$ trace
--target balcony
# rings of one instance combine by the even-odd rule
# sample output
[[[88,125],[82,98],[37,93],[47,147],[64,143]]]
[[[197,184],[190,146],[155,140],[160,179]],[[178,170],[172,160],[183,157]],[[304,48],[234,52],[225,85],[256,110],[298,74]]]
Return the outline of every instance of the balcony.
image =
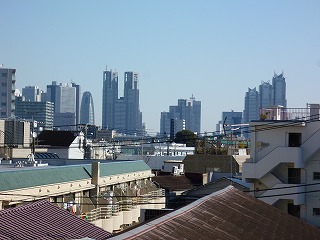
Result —
[[[99,200],[100,207],[93,209],[90,211],[86,212],[86,214],[80,216],[83,218],[97,226],[98,226],[110,232],[119,231],[123,225],[130,225],[134,222],[138,223],[140,215],[140,209],[143,208],[154,209],[161,208],[165,208],[165,189],[156,189],[158,190],[151,191],[145,194],[138,196],[134,196],[130,198],[123,198],[120,196],[114,196],[118,199],[123,199],[121,200],[114,200],[102,199]]]
[[[293,163],[295,168],[303,168],[302,148],[298,147],[277,147],[269,153],[258,162],[252,162],[246,161],[248,162],[243,163],[242,169],[243,171],[243,175],[245,179],[259,179],[266,175],[266,174],[270,172],[280,164],[283,163]]]

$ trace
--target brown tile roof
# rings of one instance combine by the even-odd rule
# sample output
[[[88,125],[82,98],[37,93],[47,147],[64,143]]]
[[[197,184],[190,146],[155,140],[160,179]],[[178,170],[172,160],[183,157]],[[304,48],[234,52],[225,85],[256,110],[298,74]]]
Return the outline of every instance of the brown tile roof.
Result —
[[[191,181],[186,177],[182,175],[183,176],[162,175],[164,176],[157,176],[152,178],[152,181],[159,185],[162,188],[171,191],[184,191],[192,189],[194,187]]]
[[[246,239],[275,239],[279,240],[294,239],[306,239],[311,240],[320,239],[320,230],[315,227],[304,222],[299,219],[261,201],[230,186],[220,191],[207,196],[196,201],[182,208],[132,230],[124,233],[120,235],[114,236],[114,239],[209,239],[239,240]]]
[[[112,234],[74,215],[65,210],[58,207],[45,200],[40,201],[9,209],[0,211],[0,239],[21,239],[25,240],[30,239],[39,239],[43,240],[50,239],[80,239],[86,237],[99,240],[100,239],[105,239]]]

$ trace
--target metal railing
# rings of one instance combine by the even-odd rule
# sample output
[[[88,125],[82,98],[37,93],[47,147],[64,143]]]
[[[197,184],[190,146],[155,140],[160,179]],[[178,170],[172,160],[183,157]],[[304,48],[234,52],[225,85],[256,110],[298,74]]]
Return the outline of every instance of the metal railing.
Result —
[[[90,212],[84,213],[80,216],[88,221],[91,222],[101,219],[108,219],[114,216],[118,216],[120,211],[132,211],[132,210],[137,208],[137,205],[140,205],[152,203],[152,200],[155,199],[160,198],[165,196],[165,190],[163,189],[159,189],[146,194],[140,196],[132,197],[132,199],[121,200],[116,202],[117,203],[111,203],[108,205],[91,210]]]

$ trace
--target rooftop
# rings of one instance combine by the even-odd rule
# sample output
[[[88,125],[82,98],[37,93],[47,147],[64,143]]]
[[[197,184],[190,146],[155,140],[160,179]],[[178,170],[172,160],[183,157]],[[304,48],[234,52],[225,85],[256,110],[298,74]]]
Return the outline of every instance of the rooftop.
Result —
[[[101,240],[111,236],[112,234],[74,215],[67,211],[56,206],[45,200],[41,200],[33,203],[5,210],[0,211],[0,239],[43,239],[41,240],[50,239],[76,239],[87,238]]]
[[[91,179],[91,164],[80,164],[78,165],[56,166],[43,167],[39,167],[9,168],[0,169],[0,191],[4,191],[8,190],[19,189],[30,187],[45,185],[74,181],[86,179]],[[142,160],[135,161],[108,161],[100,164],[100,175],[101,177],[133,172],[144,171],[150,169],[146,163]]]
[[[231,186],[214,193],[213,193],[177,210],[155,220],[147,223],[122,234],[113,237],[112,239],[196,239],[214,239],[234,240],[247,239],[305,239],[312,240],[319,239],[320,233],[319,229],[296,218],[241,191]]]

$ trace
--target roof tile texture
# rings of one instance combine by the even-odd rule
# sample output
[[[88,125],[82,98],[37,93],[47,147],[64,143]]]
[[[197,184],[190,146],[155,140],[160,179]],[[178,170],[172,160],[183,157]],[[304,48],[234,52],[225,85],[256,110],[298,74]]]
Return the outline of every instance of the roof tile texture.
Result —
[[[87,237],[99,240],[100,239],[105,239],[112,234],[92,224],[87,222],[63,209],[59,208],[45,200],[42,200],[37,202],[5,210],[0,211],[0,239],[21,239],[25,240],[30,239],[39,239],[43,240],[50,239],[78,239]]]
[[[315,227],[304,222],[297,218],[283,212],[278,209],[252,197],[232,187],[228,187],[223,190],[203,198],[189,205],[145,225],[140,227],[140,231],[134,235],[127,232],[122,239],[221,239],[227,240],[244,239],[275,239],[279,240],[294,239],[307,239],[309,240],[320,239],[320,230]]]

